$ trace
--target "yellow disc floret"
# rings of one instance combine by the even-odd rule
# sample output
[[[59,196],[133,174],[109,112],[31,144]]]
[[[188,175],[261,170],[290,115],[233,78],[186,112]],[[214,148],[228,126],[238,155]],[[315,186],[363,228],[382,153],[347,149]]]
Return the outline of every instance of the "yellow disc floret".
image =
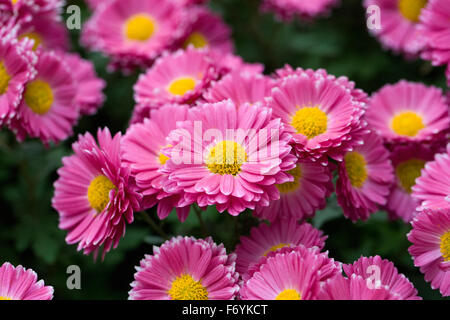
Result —
[[[154,33],[156,28],[156,24],[153,18],[146,14],[136,14],[131,17],[126,21],[125,26],[125,35],[128,40],[139,41],[144,42],[151,38]]]
[[[286,289],[279,293],[278,296],[274,299],[277,300],[301,300],[301,294],[294,289]]]
[[[34,44],[32,50],[36,51],[36,50],[43,42],[42,38],[38,33],[34,32],[29,32],[22,34],[19,38],[19,39],[28,38],[34,41]]]
[[[11,298],[5,297],[4,296],[0,296],[0,301],[9,300],[13,300]]]
[[[305,107],[296,111],[295,115],[293,116],[291,124],[293,128],[295,128],[297,132],[295,133],[305,135],[309,139],[313,138],[326,132],[328,124],[327,114],[321,110],[317,107]]]
[[[267,250],[265,251],[263,255],[266,256],[271,252],[274,252],[282,248],[286,247],[290,247],[290,244],[284,243],[280,243],[278,244],[273,246]]]
[[[281,184],[277,185],[278,190],[282,193],[289,193],[295,191],[299,188],[300,184],[300,180],[302,176],[301,168],[300,165],[296,165],[298,166],[288,172],[288,174],[292,175],[294,179],[294,181]]]
[[[190,34],[190,35],[186,40],[183,46],[185,48],[186,48],[190,45],[192,45],[196,48],[203,48],[207,46],[208,45],[208,41],[205,37],[205,36],[198,32],[194,32]]]
[[[117,189],[113,182],[104,175],[100,175],[92,180],[88,188],[87,196],[91,207],[100,213],[105,209],[110,201],[110,197],[109,195],[111,190]]]
[[[415,23],[419,22],[421,11],[427,4],[428,0],[399,0],[398,2],[398,6],[399,10],[403,16],[404,17],[409,20]]]
[[[209,170],[213,173],[223,175],[237,175],[241,171],[241,167],[247,160],[247,155],[244,148],[239,144],[233,141],[224,140],[218,143],[211,149],[208,157],[206,161],[206,164]]]
[[[352,186],[357,188],[361,188],[364,184],[368,176],[367,172],[367,168],[365,159],[363,155],[357,152],[348,152],[345,156],[345,168],[349,179]]]
[[[172,283],[171,288],[168,292],[168,295],[174,300],[208,300],[208,292],[204,286],[202,285],[200,281],[195,281],[191,275],[185,274],[176,278]]]
[[[196,85],[196,82],[194,78],[190,77],[182,77],[184,78],[179,78],[171,82],[168,88],[168,90],[171,94],[179,96],[182,96],[188,92],[194,89]]]
[[[416,179],[421,176],[421,170],[424,168],[426,161],[419,159],[411,159],[401,163],[396,166],[395,172],[400,184],[404,190],[408,193],[412,193],[412,188],[415,184]]]
[[[396,115],[392,120],[391,126],[393,131],[399,135],[405,136],[414,137],[419,133],[419,131],[425,127],[421,116],[416,113],[412,111],[406,111]]]
[[[11,79],[11,77],[8,72],[3,62],[0,61],[0,95],[2,95],[7,91],[9,83]]]
[[[36,80],[29,83],[26,87],[24,95],[24,98],[27,105],[33,112],[37,114],[42,115],[46,114],[50,109],[54,101],[53,91],[48,83],[40,80]]]
[[[447,231],[441,238],[441,242],[440,247],[441,251],[444,261],[450,261],[450,231]]]

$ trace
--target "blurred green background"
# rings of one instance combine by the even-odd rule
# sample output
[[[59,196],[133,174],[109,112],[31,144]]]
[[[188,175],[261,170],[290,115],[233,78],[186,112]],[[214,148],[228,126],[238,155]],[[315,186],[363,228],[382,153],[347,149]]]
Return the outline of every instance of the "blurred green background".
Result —
[[[121,241],[118,249],[108,254],[104,262],[94,262],[91,256],[85,256],[76,251],[76,247],[66,245],[64,239],[66,233],[58,229],[58,216],[50,204],[57,169],[61,166],[61,157],[71,154],[71,146],[78,134],[88,131],[94,133],[98,127],[108,126],[112,132],[125,131],[134,105],[132,87],[139,73],[126,77],[118,73],[108,74],[105,70],[107,60],[99,54],[86,52],[78,45],[79,31],[72,31],[73,48],[86,58],[94,61],[99,75],[107,81],[105,106],[95,116],[83,118],[74,130],[76,134],[66,142],[46,150],[39,141],[31,140],[18,144],[13,135],[5,129],[0,134],[0,263],[7,261],[34,269],[45,282],[55,287],[55,299],[127,299],[135,267],[144,254],[152,252],[152,245],[158,245],[164,240],[145,223],[140,214],[136,214],[135,223],[127,228],[126,238]],[[429,63],[421,60],[411,61],[383,50],[378,41],[369,35],[366,28],[365,13],[360,0],[344,0],[341,6],[333,10],[329,17],[319,18],[312,22],[296,21],[289,23],[278,22],[272,14],[261,14],[258,9],[259,0],[211,0],[210,7],[220,14],[232,29],[237,53],[250,62],[260,62],[265,64],[267,74],[287,63],[293,66],[327,69],[329,73],[347,76],[356,82],[357,86],[371,93],[387,83],[394,83],[401,79],[423,82],[445,88],[444,69],[432,68]],[[328,236],[326,248],[335,259],[349,264],[362,255],[368,256],[377,254],[394,262],[398,269],[413,281],[424,299],[440,299],[440,294],[430,288],[412,262],[407,250],[410,244],[405,237],[411,227],[399,221],[390,222],[384,212],[377,213],[368,222],[355,224],[345,219],[333,196],[329,200],[329,206],[323,212],[318,212],[312,223],[323,230]],[[235,219],[226,214],[219,214],[212,206],[203,216],[208,230],[216,242],[223,242],[229,250],[233,250],[240,234],[247,234],[251,226],[258,224],[248,211]],[[196,215],[192,213],[184,224],[179,223],[174,213],[159,225],[169,236],[181,234],[200,237],[204,234]],[[67,275],[66,270],[69,265],[79,265],[82,272],[82,290],[68,290],[66,286]],[[82,1],[67,1],[81,6],[83,22],[89,17],[89,12]],[[150,215],[157,222],[156,214],[152,211]]]

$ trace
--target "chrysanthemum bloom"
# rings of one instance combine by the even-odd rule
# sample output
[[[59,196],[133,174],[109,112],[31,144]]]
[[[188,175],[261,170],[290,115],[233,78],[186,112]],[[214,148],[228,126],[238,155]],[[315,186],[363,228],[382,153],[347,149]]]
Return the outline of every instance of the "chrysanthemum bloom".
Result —
[[[172,46],[175,39],[180,36],[180,32],[184,27],[181,9],[169,0],[132,0],[128,1],[118,0],[112,0],[97,8],[92,16],[85,26],[81,38],[83,44],[91,49],[102,52],[112,58],[111,68],[121,68],[126,71],[137,66],[148,66],[166,49]]]
[[[224,76],[219,82],[213,82],[212,86],[204,95],[204,99],[209,102],[218,102],[230,99],[235,103],[237,107],[247,103],[252,104],[259,102],[263,102],[266,97],[270,96],[272,89],[275,85],[274,81],[270,78],[261,74],[257,73],[240,72],[236,71]]]
[[[69,66],[65,63],[62,55],[51,51],[41,51],[38,56],[38,61],[36,65],[37,74],[26,86],[23,94],[23,98],[17,109],[17,113],[8,124],[11,130],[15,132],[18,140],[22,141],[27,136],[41,139],[46,145],[50,142],[56,143],[65,139],[72,134],[72,128],[79,118],[79,111],[75,104],[76,88]]]
[[[235,50],[231,38],[231,30],[223,21],[220,16],[213,13],[205,7],[196,7],[189,10],[187,14],[188,18],[191,20],[179,41],[179,46],[186,48],[191,45],[197,48],[209,48],[213,50],[217,50],[222,53],[231,53]]]
[[[45,286],[43,280],[38,280],[37,274],[32,269],[26,269],[19,265],[20,266],[15,267],[8,262],[5,262],[0,268],[0,300],[52,300],[54,290],[52,286]]]
[[[172,147],[167,149],[166,155],[171,156],[164,167],[164,171],[170,175],[169,179],[184,190],[186,203],[196,202],[200,207],[215,205],[219,213],[227,210],[229,214],[236,216],[247,208],[254,209],[256,204],[263,206],[268,206],[270,201],[279,199],[279,192],[276,185],[292,180],[291,176],[285,172],[294,168],[296,161],[296,157],[290,154],[291,148],[289,144],[290,138],[279,119],[272,119],[272,111],[268,108],[245,104],[238,109],[231,100],[211,104],[206,103],[190,110],[190,120],[181,124],[177,130],[173,131],[169,134],[168,144]]]
[[[341,271],[333,260],[328,258],[326,254],[319,252],[317,248],[307,248],[300,246],[291,251],[283,250],[264,259],[264,263],[258,265],[259,270],[252,270],[251,277],[243,282],[240,292],[240,296],[242,300],[314,300],[319,292],[321,284],[327,280],[336,276]],[[323,277],[325,273],[328,277]]]
[[[326,164],[328,160],[328,156],[338,161],[342,161],[344,153],[353,149],[353,145],[361,143],[354,134],[360,127],[364,104],[356,99],[347,88],[339,83],[335,79],[328,77],[322,77],[319,73],[312,75],[305,72],[298,74],[293,74],[285,77],[280,81],[280,85],[272,90],[272,95],[267,104],[273,109],[275,118],[281,118],[288,132],[292,134],[295,150],[300,159],[307,158]]]
[[[380,29],[375,26],[369,29],[369,32],[378,38],[384,47],[398,53],[404,53],[408,56],[417,56],[424,47],[425,43],[424,36],[419,27],[419,22],[421,11],[427,5],[427,0],[365,0],[364,5],[366,9],[376,6],[379,8],[380,24]],[[368,14],[373,15],[374,11],[369,11]]]
[[[302,220],[313,217],[317,209],[323,209],[326,205],[326,199],[334,189],[331,172],[328,166],[324,166],[320,164],[307,160],[300,160],[297,164],[295,168],[287,172],[294,177],[294,181],[281,184],[277,186],[280,192],[281,196],[280,200],[276,200],[271,202],[268,207],[261,207],[257,206],[254,213],[257,217],[271,221],[287,218],[294,218],[298,220]]]
[[[323,286],[317,297],[318,300],[398,300],[398,297],[389,291],[388,287],[382,285],[371,287],[368,284],[366,279],[356,274],[352,274],[349,278],[344,277],[340,275],[328,280]]]
[[[383,287],[387,288],[393,295],[397,296],[399,300],[421,300],[421,298],[417,295],[418,293],[413,284],[402,274],[400,274],[394,264],[388,260],[383,259],[379,256],[375,256],[373,257],[362,257],[352,264],[343,265],[344,271],[348,277],[352,277],[354,275],[361,276],[370,285],[374,288]]]
[[[103,246],[103,257],[112,248],[116,248],[121,238],[125,232],[126,224],[133,222],[133,212],[140,209],[141,194],[137,193],[135,183],[130,174],[130,169],[122,161],[120,155],[120,148],[121,133],[111,137],[110,131],[106,128],[97,132],[98,146],[92,134],[80,135],[78,141],[73,144],[74,155],[63,158],[63,167],[58,170],[59,179],[55,182],[55,192],[52,201],[52,205],[59,214],[60,219],[59,228],[69,231],[65,241],[69,244],[78,243],[78,250],[84,250],[85,255],[94,252],[95,258]]]
[[[408,236],[408,240],[414,244],[408,249],[413,258],[415,266],[420,267],[420,271],[425,274],[425,280],[431,283],[432,289],[439,289],[443,296],[450,296],[450,208],[445,209],[431,210],[427,209],[417,214],[412,223],[412,229]]]
[[[238,275],[235,271],[235,254],[227,254],[223,245],[216,245],[211,238],[197,240],[191,237],[184,237],[180,236],[167,241],[160,247],[153,247],[153,255],[146,255],[138,267],[134,277],[135,281],[131,284],[132,289],[129,293],[129,299],[136,300],[229,300],[234,299],[239,289],[238,283]]]
[[[160,219],[165,219],[170,213],[174,207],[177,207],[178,216],[181,221],[185,220],[189,213],[190,206],[178,207],[182,194],[176,190],[172,190],[168,193],[163,189],[168,182],[168,175],[159,171],[169,159],[162,153],[162,149],[167,146],[166,138],[170,132],[175,129],[178,121],[183,121],[187,120],[188,105],[167,105],[159,109],[151,111],[151,119],[146,119],[141,123],[132,125],[128,130],[122,141],[122,145],[123,159],[125,163],[129,164],[132,174],[135,178],[139,191],[143,194],[144,198],[143,209],[147,209],[158,204],[157,212]]]
[[[428,162],[422,171],[422,175],[416,180],[416,185],[412,187],[413,192],[412,195],[421,202],[421,208],[437,209],[442,208],[450,208],[450,144],[448,144],[446,153],[439,154],[435,155],[434,161]]]
[[[412,187],[416,184],[416,179],[421,176],[421,171],[425,166],[426,163],[433,160],[436,149],[431,146],[424,146],[417,144],[409,144],[407,145],[398,145],[393,147],[390,158],[394,169],[395,179],[389,195],[386,208],[392,220],[400,218],[406,222],[410,222],[416,213],[416,209],[421,202],[412,197]]]
[[[434,87],[428,87],[420,83],[411,83],[403,80],[393,85],[386,85],[373,95],[370,101],[366,118],[370,126],[388,143],[421,142],[434,140],[445,134],[450,126],[449,108],[446,97],[443,94],[441,89]]]
[[[11,117],[15,115],[16,109],[21,101],[24,88],[27,82],[34,76],[35,70],[33,66],[36,62],[36,57],[31,52],[30,46],[28,46],[23,42],[18,42],[13,32],[8,32],[3,29],[0,33],[0,127]]]
[[[389,157],[389,152],[383,145],[381,138],[376,133],[370,133],[364,137],[364,144],[345,154],[343,162],[339,164],[338,170],[339,176],[337,182],[336,191],[338,203],[342,208],[345,216],[354,222],[359,219],[363,220],[367,220],[371,214],[378,210],[378,205],[386,205],[387,199],[393,179],[393,169]]]
[[[95,114],[104,101],[105,97],[102,91],[106,86],[106,82],[97,76],[93,63],[90,61],[82,59],[78,54],[66,53],[64,57],[65,62],[70,66],[77,90],[75,98],[75,103],[79,108],[81,114],[88,115]]]
[[[60,19],[59,14],[61,13],[64,2],[63,0],[0,0],[0,11],[10,17],[18,21],[29,21],[35,17],[42,15],[50,15],[55,20]]]
[[[262,5],[262,9],[266,11],[273,11],[279,18],[287,20],[292,19],[296,14],[303,18],[310,18],[315,17],[319,15],[323,15],[328,13],[333,6],[336,6],[339,2],[339,0],[316,0],[312,1],[294,0],[264,0]]]
[[[307,247],[317,247],[321,250],[325,244],[326,236],[323,236],[323,232],[314,228],[313,226],[307,223],[300,224],[294,219],[282,219],[270,225],[262,223],[257,227],[252,228],[249,237],[243,235],[240,239],[240,242],[235,251],[237,255],[236,265],[236,269],[241,275],[246,273],[248,269],[259,261],[261,257],[266,256],[270,253],[285,247],[295,247],[301,244]]]

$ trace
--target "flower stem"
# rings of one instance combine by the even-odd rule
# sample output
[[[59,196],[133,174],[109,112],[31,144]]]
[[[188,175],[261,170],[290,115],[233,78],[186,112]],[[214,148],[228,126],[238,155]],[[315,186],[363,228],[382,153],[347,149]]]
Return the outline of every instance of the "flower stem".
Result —
[[[194,210],[200,223],[202,230],[203,235],[205,238],[209,236],[209,233],[205,223],[203,219],[201,210],[197,205],[193,205]]]
[[[166,240],[170,239],[169,238],[168,236],[161,227],[157,224],[155,222],[145,210],[144,212],[143,210],[142,215],[143,218],[146,222],[155,232]]]

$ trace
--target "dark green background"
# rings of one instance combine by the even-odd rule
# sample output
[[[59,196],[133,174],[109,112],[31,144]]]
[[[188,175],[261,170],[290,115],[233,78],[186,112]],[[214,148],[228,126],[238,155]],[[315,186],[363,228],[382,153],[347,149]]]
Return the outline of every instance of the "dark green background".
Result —
[[[145,253],[151,253],[153,244],[158,244],[162,241],[137,214],[135,223],[128,227],[126,237],[120,244],[118,249],[108,254],[104,262],[93,262],[92,257],[77,252],[76,247],[65,245],[65,233],[57,228],[58,216],[50,205],[57,168],[61,166],[61,158],[71,153],[70,147],[76,136],[58,146],[46,150],[39,141],[29,140],[19,145],[9,131],[3,130],[0,134],[0,262],[7,261],[34,269],[46,283],[55,286],[55,299],[126,299],[130,283],[133,279],[134,268]],[[433,68],[425,61],[407,61],[402,57],[383,50],[378,41],[370,36],[366,30],[365,15],[360,0],[347,0],[328,17],[309,22],[296,21],[290,24],[277,22],[271,14],[259,14],[257,0],[211,0],[211,7],[222,16],[231,27],[238,54],[248,61],[265,63],[267,74],[287,63],[296,66],[327,69],[332,74],[345,75],[356,82],[357,86],[371,93],[387,83],[394,83],[401,79],[424,82],[445,88],[444,69]],[[326,247],[332,257],[345,263],[349,263],[360,257],[378,254],[393,261],[399,269],[413,281],[424,299],[440,299],[440,294],[423,281],[423,277],[413,265],[407,249],[410,245],[405,236],[411,227],[399,221],[390,222],[384,212],[377,213],[368,222],[354,224],[344,218],[333,196],[327,209],[319,213],[312,222],[329,236]],[[108,74],[105,70],[107,60],[99,54],[86,52],[78,44],[79,30],[71,33],[75,50],[95,63],[99,75],[107,81],[107,101],[97,115],[83,118],[75,129],[76,134],[88,131],[94,133],[98,127],[108,126],[114,132],[126,130],[133,106],[132,87],[137,78],[137,74],[125,77],[120,74]],[[217,242],[224,242],[228,249],[233,249],[239,234],[246,234],[255,221],[248,212],[236,219],[210,208],[204,216],[209,232]],[[196,215],[191,214],[186,223],[180,224],[173,213],[161,226],[167,234],[203,236]],[[80,265],[82,272],[82,290],[68,290],[66,286],[66,268],[73,264]],[[89,13],[81,1],[68,1],[82,6],[83,20],[88,19]],[[150,215],[156,220],[155,212]]]

